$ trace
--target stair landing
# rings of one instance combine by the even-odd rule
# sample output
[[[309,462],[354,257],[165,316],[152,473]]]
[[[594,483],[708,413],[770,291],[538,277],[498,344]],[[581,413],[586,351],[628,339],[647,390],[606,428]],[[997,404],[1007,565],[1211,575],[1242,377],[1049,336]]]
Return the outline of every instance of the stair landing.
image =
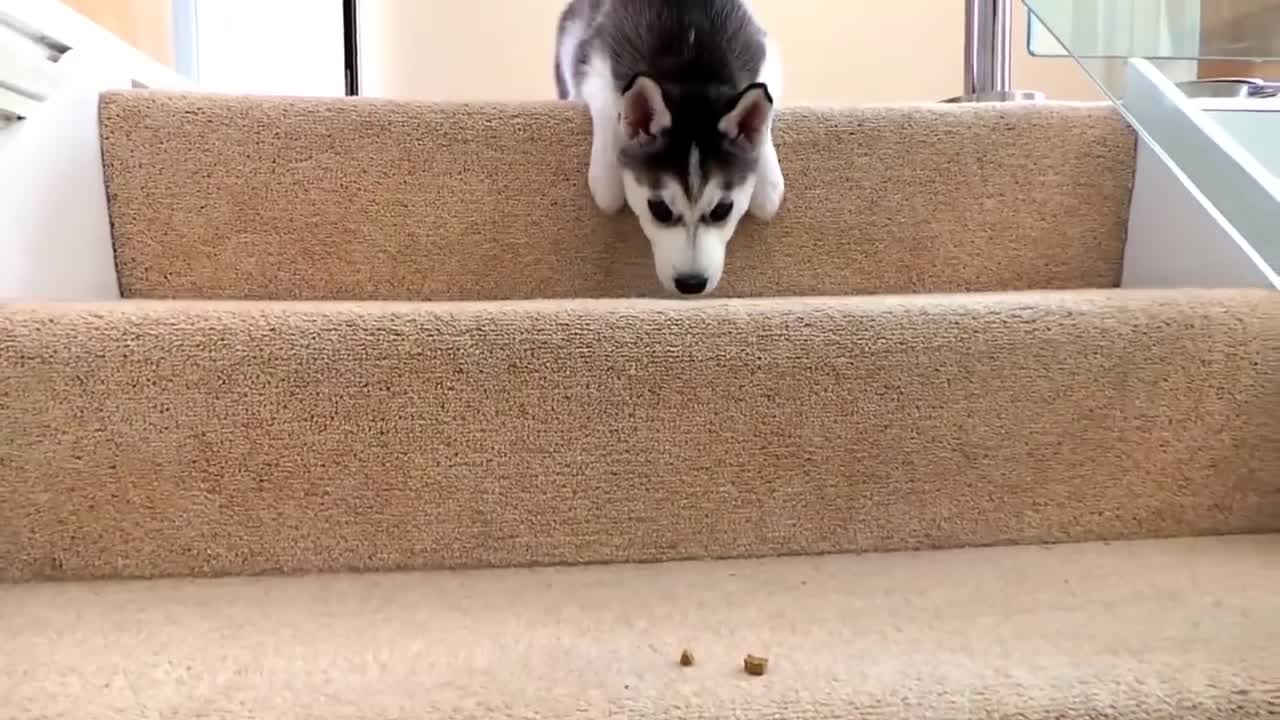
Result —
[[[418,573],[0,585],[0,691],[7,718],[306,718],[361,720],[376,718],[678,718],[938,720],[956,718],[1179,720],[1276,717],[1280,701],[1280,534],[1208,538],[751,560]],[[747,652],[769,657],[768,673],[754,678],[741,669]],[[678,657],[687,647],[697,664],[681,668]]]

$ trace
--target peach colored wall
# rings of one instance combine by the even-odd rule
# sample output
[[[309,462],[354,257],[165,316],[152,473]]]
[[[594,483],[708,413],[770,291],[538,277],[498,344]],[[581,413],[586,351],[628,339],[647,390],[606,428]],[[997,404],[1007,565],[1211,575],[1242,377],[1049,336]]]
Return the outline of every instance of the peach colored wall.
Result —
[[[362,0],[362,91],[389,97],[444,100],[553,98],[553,51],[556,20],[565,0]],[[961,92],[964,4],[958,0],[920,0],[883,3],[840,0],[752,0],[763,23],[779,39],[785,60],[787,104],[844,104],[898,101],[937,101]],[[1068,59],[1033,58],[1026,53],[1026,14],[1020,0],[1015,0],[1015,84],[1018,88],[1042,90],[1057,99],[1080,100],[1101,98],[1077,66]]]
[[[167,65],[173,65],[172,0],[61,0],[64,4],[118,36],[142,52]],[[36,0],[19,0],[31,2]]]

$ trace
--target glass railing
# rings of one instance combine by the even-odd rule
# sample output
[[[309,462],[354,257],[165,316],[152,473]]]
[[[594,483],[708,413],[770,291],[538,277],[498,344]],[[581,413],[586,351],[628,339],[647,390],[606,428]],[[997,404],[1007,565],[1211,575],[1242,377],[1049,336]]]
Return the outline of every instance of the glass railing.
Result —
[[[1025,4],[1038,21],[1050,29],[1062,46],[1055,53],[1051,45],[1031,45],[1034,54],[1060,54],[1063,46],[1077,57],[1108,58],[1142,57],[1149,59],[1222,59],[1257,60],[1280,59],[1280,3],[1273,0],[1025,0]]]
[[[1108,96],[1121,100],[1126,93],[1128,59],[1144,58],[1190,97],[1265,97],[1280,94],[1280,3],[1275,0],[1023,0],[1029,11],[1028,52],[1036,56],[1073,56]],[[1221,82],[1222,77],[1255,82]]]
[[[1022,0],[1029,11],[1028,50],[1032,55],[1072,57],[1116,105],[1150,146],[1177,168],[1254,248],[1272,268],[1280,268],[1280,0]]]

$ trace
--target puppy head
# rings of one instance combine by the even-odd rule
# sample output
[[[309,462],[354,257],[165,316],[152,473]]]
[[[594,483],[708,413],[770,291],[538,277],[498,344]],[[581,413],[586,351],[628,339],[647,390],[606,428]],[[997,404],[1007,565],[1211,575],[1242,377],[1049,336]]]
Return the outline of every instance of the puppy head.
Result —
[[[767,86],[757,83],[741,89],[695,87],[663,87],[643,74],[633,79],[623,91],[619,120],[624,141],[619,155],[626,199],[651,244],[656,274],[665,289],[689,296],[702,296],[714,290],[722,277],[727,246],[748,207],[755,184],[757,161],[762,143],[768,142],[773,105]]]

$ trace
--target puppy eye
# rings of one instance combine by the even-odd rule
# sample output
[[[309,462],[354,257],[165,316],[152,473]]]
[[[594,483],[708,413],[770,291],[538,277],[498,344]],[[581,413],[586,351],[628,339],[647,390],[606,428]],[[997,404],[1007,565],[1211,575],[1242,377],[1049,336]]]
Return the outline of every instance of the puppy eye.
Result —
[[[648,208],[655,221],[661,224],[672,224],[676,219],[674,212],[666,202],[658,198],[652,198],[648,200]]]
[[[733,202],[729,200],[722,200],[711,209],[707,216],[707,220],[712,223],[719,223],[725,221],[733,210]]]

